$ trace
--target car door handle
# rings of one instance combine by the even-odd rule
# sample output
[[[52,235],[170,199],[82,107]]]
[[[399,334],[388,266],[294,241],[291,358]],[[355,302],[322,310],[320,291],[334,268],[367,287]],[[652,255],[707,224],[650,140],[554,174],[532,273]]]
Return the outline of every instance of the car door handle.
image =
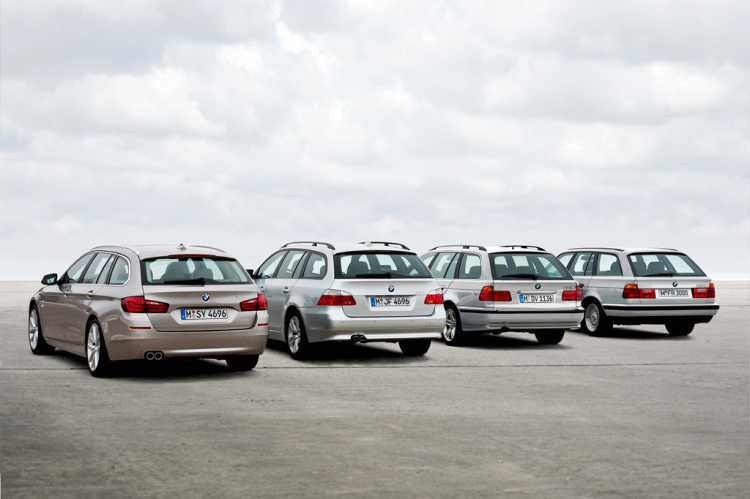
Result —
[[[283,290],[284,293],[289,293],[289,289],[290,291],[289,287],[284,287]]]
[[[88,291],[86,296],[90,299],[93,298],[94,291],[93,290],[89,290],[91,291]]]

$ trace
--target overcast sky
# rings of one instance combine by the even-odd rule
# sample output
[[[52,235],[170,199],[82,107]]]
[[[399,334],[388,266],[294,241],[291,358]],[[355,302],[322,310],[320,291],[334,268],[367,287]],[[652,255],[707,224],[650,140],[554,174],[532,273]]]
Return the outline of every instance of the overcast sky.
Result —
[[[254,268],[284,242],[302,239],[347,242],[382,239],[403,242],[420,253],[437,244],[538,244],[556,253],[580,245],[650,246],[682,248],[711,275],[747,275],[750,247],[750,1],[508,1],[466,2],[362,0],[285,1],[3,0],[0,9],[0,279],[38,279],[46,272],[61,272],[78,256],[97,244],[189,243],[219,246]]]

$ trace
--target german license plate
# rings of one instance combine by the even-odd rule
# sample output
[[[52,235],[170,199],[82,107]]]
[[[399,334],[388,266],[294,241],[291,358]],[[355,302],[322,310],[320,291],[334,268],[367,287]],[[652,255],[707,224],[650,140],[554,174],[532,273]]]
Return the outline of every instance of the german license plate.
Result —
[[[519,295],[520,303],[554,303],[554,295],[550,294],[534,294],[524,295]]]
[[[203,320],[224,319],[228,318],[228,313],[226,308],[215,308],[211,309],[181,309],[181,320]]]
[[[400,296],[395,296],[393,297],[370,297],[370,302],[372,307],[397,306],[406,306],[410,305],[410,297]]]
[[[658,289],[658,298],[686,298],[689,296],[688,289]]]

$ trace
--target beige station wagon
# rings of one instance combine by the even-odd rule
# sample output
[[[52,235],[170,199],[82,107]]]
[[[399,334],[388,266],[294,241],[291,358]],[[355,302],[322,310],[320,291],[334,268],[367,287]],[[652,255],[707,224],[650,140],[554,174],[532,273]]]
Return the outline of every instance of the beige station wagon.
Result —
[[[88,368],[94,376],[106,375],[114,361],[142,359],[156,361],[171,357],[192,357],[225,359],[231,369],[250,370],[255,366],[267,343],[269,319],[266,300],[237,259],[214,247],[176,245],[124,246],[100,246],[80,257],[61,277],[51,273],[43,278],[43,286],[30,301],[28,336],[33,354],[50,353],[58,348],[87,358]]]

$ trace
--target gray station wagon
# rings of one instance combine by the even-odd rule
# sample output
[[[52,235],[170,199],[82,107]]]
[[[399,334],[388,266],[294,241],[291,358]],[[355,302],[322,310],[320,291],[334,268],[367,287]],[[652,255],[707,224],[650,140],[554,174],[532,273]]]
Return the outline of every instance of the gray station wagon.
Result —
[[[557,256],[581,285],[585,314],[582,328],[593,335],[606,333],[615,325],[663,324],[671,335],[689,335],[697,323],[709,323],[720,309],[715,299],[715,288],[711,280],[687,255],[674,249],[656,248],[610,248],[588,247],[571,249]]]

